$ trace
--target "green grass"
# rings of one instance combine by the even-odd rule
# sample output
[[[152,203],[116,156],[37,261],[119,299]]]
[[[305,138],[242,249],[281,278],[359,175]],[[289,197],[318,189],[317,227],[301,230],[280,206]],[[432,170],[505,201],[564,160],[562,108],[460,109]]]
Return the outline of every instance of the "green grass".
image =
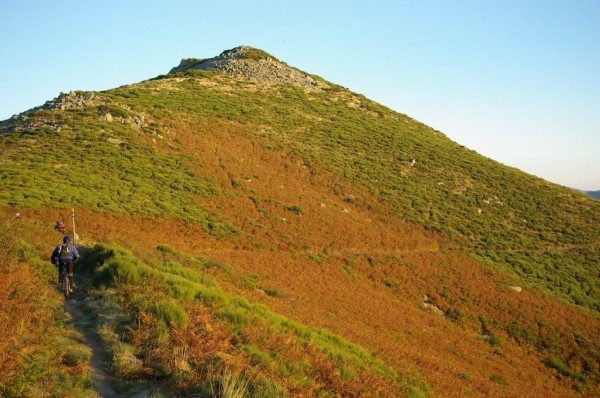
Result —
[[[140,139],[140,133],[131,127],[117,122],[98,121],[99,111],[94,109],[89,110],[54,112],[39,110],[36,117],[67,124],[69,128],[59,131],[46,127],[5,136],[0,141],[0,152],[12,154],[1,159],[0,183],[7,188],[0,193],[0,204],[22,207],[50,207],[57,208],[77,206],[100,212],[124,213],[151,216],[165,215],[202,224],[206,229],[216,233],[239,233],[235,227],[221,222],[216,218],[194,203],[196,198],[221,194],[207,178],[197,173],[189,158],[162,153]],[[108,142],[107,138],[117,138],[125,142],[119,145]]]
[[[582,382],[586,380],[584,376],[569,369],[560,358],[556,357],[548,357],[544,362],[545,365],[556,370],[560,374],[571,378],[576,381]]]
[[[152,309],[158,317],[160,319],[168,325],[176,325],[180,327],[184,327],[188,320],[188,316],[184,309],[180,305],[175,302],[171,301],[163,301],[155,304]]]

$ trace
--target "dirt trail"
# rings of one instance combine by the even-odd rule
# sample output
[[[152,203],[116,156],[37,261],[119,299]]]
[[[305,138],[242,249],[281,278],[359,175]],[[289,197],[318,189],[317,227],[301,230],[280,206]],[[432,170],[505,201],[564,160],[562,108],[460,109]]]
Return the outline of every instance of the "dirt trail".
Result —
[[[103,398],[116,398],[118,395],[112,386],[115,379],[106,372],[106,367],[107,359],[106,354],[102,348],[99,339],[90,327],[94,324],[89,316],[81,309],[83,302],[87,296],[81,293],[76,293],[77,294],[65,301],[65,307],[73,318],[75,327],[83,334],[86,345],[91,348],[92,354],[90,362],[91,374],[94,385],[99,396]]]

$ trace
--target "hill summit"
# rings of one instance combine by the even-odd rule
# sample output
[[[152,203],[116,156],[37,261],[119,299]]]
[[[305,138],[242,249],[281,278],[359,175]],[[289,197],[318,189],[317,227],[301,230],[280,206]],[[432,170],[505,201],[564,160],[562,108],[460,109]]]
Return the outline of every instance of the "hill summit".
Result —
[[[72,91],[0,123],[0,301],[0,353],[0,397],[38,396],[50,386],[49,396],[92,396],[89,367],[106,364],[121,396],[223,396],[212,392],[234,376],[249,385],[247,397],[341,396],[345,397],[506,396],[557,397],[600,396],[600,202],[481,156],[426,125],[338,85],[293,68],[261,50],[241,46],[207,59],[185,59],[168,74],[101,92]],[[56,220],[72,220],[75,213],[82,258],[75,272],[76,299],[63,306],[55,286],[56,271],[48,256],[62,237],[54,228]],[[81,333],[95,335],[101,347],[82,343]],[[98,351],[105,353],[105,359],[88,357]]]
[[[246,46],[240,46],[233,49],[224,51],[217,57],[206,59],[184,58],[178,66],[171,69],[170,74],[188,70],[200,70],[221,72],[234,77],[241,77],[265,84],[291,84],[317,91],[330,86],[321,79],[316,78],[304,72],[289,66],[262,50]]]

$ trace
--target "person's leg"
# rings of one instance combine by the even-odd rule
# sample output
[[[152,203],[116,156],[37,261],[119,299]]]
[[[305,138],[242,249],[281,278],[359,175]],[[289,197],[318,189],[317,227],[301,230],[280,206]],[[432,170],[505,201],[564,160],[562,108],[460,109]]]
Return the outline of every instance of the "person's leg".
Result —
[[[66,266],[67,266],[67,270],[69,277],[71,289],[75,288],[73,270],[73,260],[65,260]]]
[[[62,276],[63,268],[64,266],[62,261],[59,261],[58,270],[58,283],[61,284],[62,282]]]

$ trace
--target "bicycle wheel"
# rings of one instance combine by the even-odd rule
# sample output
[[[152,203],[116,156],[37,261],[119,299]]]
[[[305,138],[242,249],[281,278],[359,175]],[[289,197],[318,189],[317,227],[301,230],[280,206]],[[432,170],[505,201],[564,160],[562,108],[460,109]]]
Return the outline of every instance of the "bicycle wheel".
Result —
[[[69,296],[70,292],[70,281],[68,275],[64,274],[63,277],[63,292],[66,299]]]

